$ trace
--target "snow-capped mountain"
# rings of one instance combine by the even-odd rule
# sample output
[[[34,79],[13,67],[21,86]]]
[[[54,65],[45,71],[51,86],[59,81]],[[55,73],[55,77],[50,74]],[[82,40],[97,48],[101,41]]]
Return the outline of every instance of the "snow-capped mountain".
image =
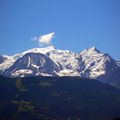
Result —
[[[81,52],[79,55],[82,59],[82,63],[81,68],[83,67],[83,68],[80,72],[81,75],[80,76],[88,78],[96,79],[100,81],[117,87],[120,88],[120,67],[118,61],[117,61],[112,58],[107,54],[104,54],[102,53],[94,47],[87,49]]]
[[[110,84],[114,86],[120,87],[120,62],[112,58],[107,54],[102,53],[94,47],[81,51],[83,52],[78,53],[74,53],[70,51],[66,50],[60,50],[56,49],[52,46],[48,46],[50,47],[42,48],[36,48],[25,51],[21,53],[16,54],[12,56],[1,56],[0,59],[0,68],[1,74],[12,77],[21,76],[19,77],[30,76],[39,76],[37,75],[44,76],[79,76],[87,78],[97,79],[103,82]]]
[[[39,53],[28,53],[26,54],[22,57],[17,60],[10,68],[5,71],[5,75],[8,76],[22,76],[20,77],[29,76],[36,76],[40,75],[41,76],[56,76],[56,72],[59,71],[59,66],[56,65],[50,58],[43,54]]]
[[[102,53],[94,47],[87,49],[83,51],[79,54],[79,56],[81,59],[81,64],[83,65],[81,65],[83,69],[82,70],[80,66],[80,71],[78,71],[82,74],[80,75],[91,78],[95,78],[97,77],[105,74],[106,70],[107,63],[112,61],[114,64],[116,62],[113,62],[114,61],[108,54],[104,54]]]

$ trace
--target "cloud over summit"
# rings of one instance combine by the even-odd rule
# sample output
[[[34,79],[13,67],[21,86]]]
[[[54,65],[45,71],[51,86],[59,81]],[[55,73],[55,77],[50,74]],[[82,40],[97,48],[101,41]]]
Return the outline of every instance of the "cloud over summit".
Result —
[[[38,38],[38,42],[40,43],[49,45],[50,44],[52,39],[54,38],[54,34],[56,33],[53,32],[48,34],[42,35]]]
[[[36,36],[31,38],[32,41],[37,41],[40,47],[41,46],[46,46],[47,44],[47,46],[52,44],[51,40],[52,42],[52,40],[55,36],[54,37],[55,33],[53,32],[47,34],[41,35],[37,37]]]

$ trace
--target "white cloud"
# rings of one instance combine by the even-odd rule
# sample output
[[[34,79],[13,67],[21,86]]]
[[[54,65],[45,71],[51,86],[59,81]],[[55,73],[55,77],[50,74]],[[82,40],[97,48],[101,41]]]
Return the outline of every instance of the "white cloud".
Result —
[[[54,34],[56,33],[53,32],[48,34],[42,35],[39,37],[38,36],[38,40],[39,44],[43,44],[47,45],[51,44],[52,39],[54,38]]]
[[[52,33],[48,33],[48,34],[41,35],[37,37],[36,36],[31,38],[32,41],[38,41],[40,47],[41,46],[42,47],[46,45],[51,45],[52,43],[51,42],[52,40],[55,36],[54,37],[55,33],[53,31]]]

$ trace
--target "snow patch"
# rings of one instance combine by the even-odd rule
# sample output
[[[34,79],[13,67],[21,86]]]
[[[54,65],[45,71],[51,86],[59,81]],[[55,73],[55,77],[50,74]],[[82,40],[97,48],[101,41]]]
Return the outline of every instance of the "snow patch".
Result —
[[[33,72],[31,70],[27,69],[22,69],[17,71],[16,71],[13,73],[12,74],[13,77],[16,76],[14,77],[26,74],[32,74]]]

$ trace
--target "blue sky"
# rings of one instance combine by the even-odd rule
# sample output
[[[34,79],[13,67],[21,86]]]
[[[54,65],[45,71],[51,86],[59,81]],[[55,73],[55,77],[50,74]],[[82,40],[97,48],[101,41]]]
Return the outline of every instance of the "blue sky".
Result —
[[[113,58],[120,59],[120,4],[120,0],[0,0],[0,54],[6,54],[11,55],[29,49],[34,48],[39,46],[37,42],[31,40],[31,38],[45,34],[55,32],[55,36],[52,41],[54,46],[59,49],[67,49],[77,53],[86,48],[90,47],[95,46],[103,52],[110,54]]]

